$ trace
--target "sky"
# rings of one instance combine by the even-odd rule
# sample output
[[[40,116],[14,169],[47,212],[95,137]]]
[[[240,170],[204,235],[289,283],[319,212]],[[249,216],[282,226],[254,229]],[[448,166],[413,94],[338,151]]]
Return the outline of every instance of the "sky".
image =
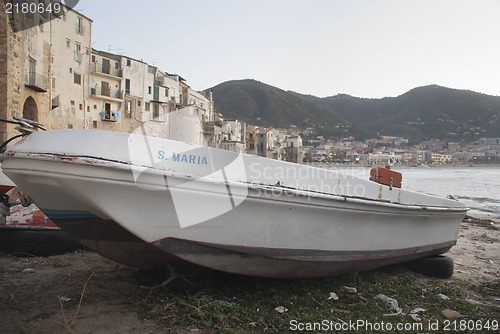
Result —
[[[174,0],[145,0],[141,1],[121,0],[80,0],[75,9],[93,20],[92,31],[93,48],[121,54],[140,59],[169,73],[176,73],[183,77],[192,88],[200,91],[230,80],[253,79],[286,90],[323,97],[344,94],[366,98],[378,98],[401,95],[413,88],[433,84],[459,89],[466,89],[500,97],[500,0],[313,0],[309,1],[285,0]]]

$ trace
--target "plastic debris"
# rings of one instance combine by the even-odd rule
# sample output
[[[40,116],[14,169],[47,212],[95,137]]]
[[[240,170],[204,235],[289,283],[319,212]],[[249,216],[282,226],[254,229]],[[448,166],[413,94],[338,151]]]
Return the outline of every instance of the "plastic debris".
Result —
[[[26,268],[28,269],[23,269],[22,272],[25,273],[34,273],[35,271],[35,269],[31,268]]]
[[[288,311],[288,309],[282,306],[278,306],[280,307],[276,307],[275,310],[277,312],[281,314],[283,314]]]
[[[476,300],[469,298],[467,298],[464,300],[470,303],[475,305],[488,306],[488,305]]]
[[[451,299],[447,296],[441,293],[439,293],[438,296],[439,297],[444,300],[448,300]]]
[[[398,303],[396,299],[392,298],[382,294],[380,294],[376,297],[383,301],[387,303],[393,309],[398,313],[392,314],[384,314],[384,316],[389,315],[397,315],[401,313],[402,311],[402,310],[398,305]]]
[[[353,287],[344,286],[343,288],[345,292],[352,294],[353,294],[357,293],[357,289]]]
[[[329,295],[328,300],[332,299],[335,300],[339,300],[339,298],[337,294],[333,292],[330,292],[330,297]]]
[[[420,308],[416,308],[410,311],[410,317],[415,321],[421,321],[421,319],[422,318],[418,317],[417,313],[421,312],[425,312],[428,310],[418,307]]]
[[[229,302],[225,301],[220,301],[220,304],[228,307],[233,307],[233,304]]]
[[[71,298],[70,297],[62,296],[61,295],[60,300],[63,302],[67,302],[71,301]]]
[[[257,322],[251,322],[250,321],[249,326],[253,328],[257,327],[259,323]]]

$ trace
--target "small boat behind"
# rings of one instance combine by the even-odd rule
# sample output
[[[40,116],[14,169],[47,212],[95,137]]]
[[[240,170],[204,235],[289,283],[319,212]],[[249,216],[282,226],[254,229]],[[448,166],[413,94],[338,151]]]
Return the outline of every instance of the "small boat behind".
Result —
[[[383,184],[354,177],[335,170],[328,170],[142,135],[90,130],[56,130],[31,133],[2,155],[3,170],[41,209],[47,216],[76,240],[115,261],[144,269],[180,260],[227,272],[264,277],[320,277],[373,269],[382,266],[444,253],[456,243],[460,224],[467,210],[461,202],[403,190],[393,183]]]

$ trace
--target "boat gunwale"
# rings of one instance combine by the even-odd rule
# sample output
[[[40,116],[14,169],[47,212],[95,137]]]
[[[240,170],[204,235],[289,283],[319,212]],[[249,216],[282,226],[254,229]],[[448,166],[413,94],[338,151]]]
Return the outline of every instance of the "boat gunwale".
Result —
[[[276,191],[292,193],[298,196],[319,198],[331,200],[361,204],[403,209],[464,213],[471,209],[465,206],[461,207],[452,207],[436,206],[416,204],[405,204],[376,199],[365,197],[342,195],[338,195],[311,190],[300,189],[278,185],[236,181],[231,180],[227,181],[214,178],[208,180],[205,178],[195,178],[191,175],[182,173],[171,169],[159,169],[149,165],[139,165],[128,162],[92,156],[59,154],[51,153],[12,151],[6,151],[0,155],[0,161],[3,161],[15,158],[36,160],[52,162],[70,163],[87,166],[112,168],[124,170],[130,170],[134,168],[145,169],[140,172],[142,173],[146,171],[161,175],[173,177],[190,181],[195,181],[214,184],[221,185],[258,190],[262,189]],[[66,173],[68,175],[74,175],[76,174]]]

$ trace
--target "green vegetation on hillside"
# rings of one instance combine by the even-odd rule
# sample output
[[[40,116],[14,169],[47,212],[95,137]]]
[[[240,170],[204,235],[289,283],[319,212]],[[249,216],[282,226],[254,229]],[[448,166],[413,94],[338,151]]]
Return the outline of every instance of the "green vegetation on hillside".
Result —
[[[327,137],[340,137],[353,136],[360,139],[381,135],[404,136],[415,142],[426,139],[439,139],[455,141],[477,139],[481,137],[500,137],[500,97],[486,95],[470,91],[451,89],[434,85],[416,88],[400,96],[392,98],[372,99],[359,98],[343,94],[324,98],[284,91],[275,87],[253,80],[236,80],[223,83],[212,88],[216,110],[228,118],[236,118],[251,124],[262,126],[283,127],[296,126],[301,129],[315,128],[318,134]]]
[[[463,140],[472,140],[482,137],[500,137],[500,97],[491,96],[470,91],[451,89],[434,85],[414,89],[398,97],[378,99],[365,99],[344,95],[340,95],[324,98],[309,96],[305,97],[343,116],[354,124],[366,130],[386,135],[404,136],[414,141],[418,141],[426,139],[438,139],[458,141]]]
[[[222,113],[224,117],[230,119],[235,118],[254,125],[279,128],[286,128],[295,126],[301,129],[315,128],[320,135],[339,137],[343,137],[355,134],[360,137],[366,137],[368,133],[352,125],[349,121],[317,103],[274,87],[252,80],[243,80],[239,81],[229,81],[212,88],[216,111]]]

